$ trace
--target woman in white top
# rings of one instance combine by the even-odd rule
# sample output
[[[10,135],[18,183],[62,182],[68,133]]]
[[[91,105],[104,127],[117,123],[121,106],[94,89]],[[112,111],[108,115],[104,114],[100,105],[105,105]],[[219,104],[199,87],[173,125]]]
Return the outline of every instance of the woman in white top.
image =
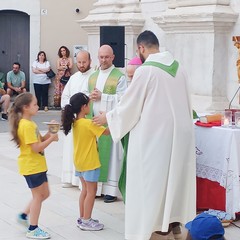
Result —
[[[32,79],[34,87],[35,93],[38,103],[40,109],[45,109],[43,110],[48,111],[48,93],[49,85],[51,82],[51,80],[47,77],[46,72],[48,72],[50,69],[50,63],[47,61],[46,54],[44,51],[40,51],[37,56],[37,59],[33,62],[32,67],[33,76]]]

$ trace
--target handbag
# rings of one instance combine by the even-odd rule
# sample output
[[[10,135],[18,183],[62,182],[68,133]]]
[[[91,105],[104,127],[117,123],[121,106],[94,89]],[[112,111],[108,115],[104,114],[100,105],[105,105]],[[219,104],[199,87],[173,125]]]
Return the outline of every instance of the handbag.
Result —
[[[52,78],[54,78],[56,74],[54,72],[51,68],[48,72],[46,72],[47,77],[51,79]]]
[[[66,76],[68,72],[68,74],[70,74],[68,69],[66,69],[64,74],[61,78],[60,81],[63,85],[66,85],[68,81],[70,78],[70,76]]]

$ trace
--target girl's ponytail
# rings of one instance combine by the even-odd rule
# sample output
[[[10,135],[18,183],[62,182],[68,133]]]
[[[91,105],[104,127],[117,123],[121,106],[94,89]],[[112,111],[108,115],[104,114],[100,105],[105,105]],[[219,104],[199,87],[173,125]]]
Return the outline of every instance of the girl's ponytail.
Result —
[[[66,105],[63,111],[62,116],[62,123],[64,134],[67,135],[71,129],[72,125],[75,120],[77,116],[80,112],[82,107],[83,106],[89,103],[90,100],[88,96],[81,92],[74,94],[70,99],[70,103]]]
[[[11,132],[13,138],[11,140],[15,142],[18,148],[20,145],[20,140],[17,133],[19,123],[22,117],[23,109],[24,106],[28,105],[32,102],[33,98],[33,96],[31,93],[27,92],[25,93],[19,94],[15,99],[15,100],[10,109],[9,117],[9,121]]]
[[[71,104],[67,104],[64,108],[63,112],[62,113],[62,121],[63,131],[66,136],[70,131],[73,123],[75,119],[75,118],[72,106]]]

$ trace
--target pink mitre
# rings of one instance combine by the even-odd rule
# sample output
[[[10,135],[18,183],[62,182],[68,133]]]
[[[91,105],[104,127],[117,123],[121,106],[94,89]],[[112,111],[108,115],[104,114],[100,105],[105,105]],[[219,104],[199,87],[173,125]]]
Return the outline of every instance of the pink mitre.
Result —
[[[129,61],[128,64],[129,65],[142,65],[142,62],[140,58],[139,57],[135,57]]]

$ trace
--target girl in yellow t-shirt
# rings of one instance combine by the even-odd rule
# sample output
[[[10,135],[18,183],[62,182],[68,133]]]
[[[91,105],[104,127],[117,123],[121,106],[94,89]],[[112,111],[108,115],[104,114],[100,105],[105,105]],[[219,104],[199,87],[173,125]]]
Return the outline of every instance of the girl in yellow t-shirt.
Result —
[[[97,184],[100,173],[100,162],[97,147],[97,137],[99,137],[103,134],[105,135],[109,134],[109,130],[102,126],[95,125],[90,119],[86,119],[85,117],[90,111],[90,98],[81,92],[74,95],[70,98],[70,103],[65,106],[62,117],[64,133],[67,135],[72,127],[73,131],[74,153],[74,163],[76,171],[75,175],[80,177],[82,185],[82,190],[79,199],[79,206],[80,216],[77,221],[77,225],[80,229],[84,230],[95,231],[102,230],[104,226],[97,220],[93,220],[91,216],[96,194],[97,188]]]
[[[37,98],[30,93],[23,93],[17,96],[11,108],[9,118],[13,140],[20,149],[20,154],[18,158],[18,165],[20,174],[24,176],[28,185],[32,193],[32,199],[26,208],[24,212],[18,215],[18,221],[28,226],[28,221],[27,216],[30,215],[30,225],[26,235],[28,238],[39,239],[44,239],[51,238],[49,234],[38,227],[38,220],[40,213],[42,203],[49,195],[49,187],[46,173],[47,169],[46,161],[43,150],[53,141],[58,141],[58,135],[48,132],[45,136],[41,136],[39,132],[36,124],[32,121],[32,117],[37,114],[39,108],[37,104]]]

